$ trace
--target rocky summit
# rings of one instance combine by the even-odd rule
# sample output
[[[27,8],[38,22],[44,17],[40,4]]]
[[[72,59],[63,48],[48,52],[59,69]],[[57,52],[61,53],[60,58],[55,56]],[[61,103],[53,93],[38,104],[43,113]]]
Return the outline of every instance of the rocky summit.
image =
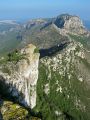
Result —
[[[56,18],[54,22],[55,25],[59,28],[63,29],[68,32],[71,32],[75,34],[75,33],[78,34],[85,34],[86,32],[85,28],[82,22],[78,16],[73,16],[66,14],[62,15],[61,15]]]
[[[85,27],[79,17],[66,14],[63,14],[55,18],[45,19],[32,20],[26,23],[19,27],[20,33],[18,33],[19,38],[22,38],[21,42],[17,44],[19,45],[14,50],[10,50],[8,54],[5,52],[4,56],[1,55],[0,62],[0,102],[1,118],[7,120],[13,119],[18,120],[18,119],[23,120],[23,119],[27,120],[31,119],[32,120],[40,120],[38,119],[45,120],[89,120],[90,118],[90,73],[90,32]],[[15,114],[17,110],[19,113]],[[11,112],[14,115],[10,115]],[[21,117],[15,117],[19,115]],[[23,116],[22,114],[23,111]],[[6,118],[7,115],[7,119]]]

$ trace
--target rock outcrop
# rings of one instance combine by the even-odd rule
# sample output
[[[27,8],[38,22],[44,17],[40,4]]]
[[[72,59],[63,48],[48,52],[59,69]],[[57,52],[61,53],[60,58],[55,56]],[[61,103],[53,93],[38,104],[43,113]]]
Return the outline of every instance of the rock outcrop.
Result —
[[[34,45],[30,44],[25,47],[21,49],[19,53],[17,51],[13,54],[8,54],[8,59],[3,57],[1,58],[0,63],[0,94],[0,98],[4,97],[5,98],[9,97],[15,102],[17,102],[28,108],[30,111],[32,108],[35,113],[39,113],[41,119],[48,120],[85,120],[90,120],[90,108],[89,110],[90,102],[90,35],[88,31],[84,27],[82,22],[79,17],[65,14],[66,15],[61,15],[56,18],[50,19],[47,23],[41,20],[31,21],[28,25],[24,26],[25,30],[24,38],[23,42],[27,44],[32,43],[38,46],[40,50],[38,50]],[[4,112],[3,108],[7,108],[6,107],[7,102],[3,103],[1,110],[3,116],[5,112],[8,115],[8,111]],[[12,108],[13,104],[10,102],[10,108]],[[39,51],[40,53],[40,61],[39,58]],[[39,70],[38,68],[39,65]],[[37,90],[36,88],[37,85]]]
[[[8,95],[8,92],[10,96],[14,98],[15,98],[15,100],[22,104],[22,105],[27,106],[31,108],[34,108],[36,105],[36,88],[38,77],[38,73],[39,57],[39,53],[37,53],[36,48],[34,45],[30,44],[28,46],[21,50],[21,55],[24,55],[24,58],[15,63],[15,61],[13,64],[13,61],[8,62],[5,66],[5,70],[7,66],[7,71],[4,71],[2,70],[4,65],[1,66],[0,75],[0,83],[1,81],[4,88],[6,85],[6,91]],[[2,87],[1,85],[0,87]],[[3,92],[5,92],[4,90]]]
[[[78,16],[73,16],[66,14],[58,16],[55,20],[54,23],[57,27],[61,29],[65,32],[70,33],[70,32],[76,34],[81,34],[79,35],[83,34],[86,34],[87,32],[87,31],[84,26],[82,21],[81,20]]]
[[[2,118],[0,120],[11,120],[9,119],[16,120],[23,120],[26,119],[24,120],[28,119],[29,115],[27,110],[24,109],[24,108],[17,104],[12,103],[14,102],[4,101],[3,106],[1,108]]]

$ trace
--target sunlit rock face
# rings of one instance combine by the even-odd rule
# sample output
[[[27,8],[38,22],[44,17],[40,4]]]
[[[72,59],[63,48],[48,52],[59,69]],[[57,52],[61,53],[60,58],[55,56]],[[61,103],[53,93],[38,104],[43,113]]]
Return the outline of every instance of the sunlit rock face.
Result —
[[[63,15],[58,16],[55,20],[54,24],[59,28],[60,28],[61,31],[59,32],[64,33],[68,33],[81,34],[79,35],[83,34],[87,34],[88,33],[84,26],[82,21],[81,20],[78,16],[72,16],[67,14],[63,14]]]
[[[39,57],[39,53],[36,53],[35,51],[36,47],[34,45],[30,44],[29,45],[21,50],[21,54],[24,54],[25,56],[25,58],[14,64],[13,62],[8,63],[8,65],[7,65],[10,71],[11,71],[10,75],[7,73],[0,72],[0,76],[2,76],[4,80],[4,83],[8,85],[9,87],[7,88],[8,94],[9,92],[11,96],[15,97],[17,101],[25,106],[27,106],[31,108],[34,108],[36,105],[36,88],[38,77],[38,73]]]
[[[74,17],[76,16],[72,17],[68,20],[66,20],[64,25],[64,29],[69,30],[74,33],[74,32],[78,34],[82,34],[86,33],[85,27],[84,26],[80,18],[78,17]]]

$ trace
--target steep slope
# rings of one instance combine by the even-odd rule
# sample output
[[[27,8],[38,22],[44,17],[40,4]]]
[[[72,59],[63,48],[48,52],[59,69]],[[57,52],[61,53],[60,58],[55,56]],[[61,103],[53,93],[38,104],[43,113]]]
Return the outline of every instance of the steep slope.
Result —
[[[90,74],[89,76],[90,68],[90,64],[86,59],[86,52],[83,47],[83,45],[74,41],[72,41],[67,47],[60,52],[59,52],[55,55],[51,57],[47,57],[43,58],[40,60],[39,73],[39,78],[37,86],[37,94],[38,94],[36,110],[42,112],[43,119],[48,120],[89,120],[90,118],[90,94]]]
[[[0,39],[0,55],[1,53],[3,54],[9,52],[14,49],[17,48],[22,48],[26,46],[26,45],[31,43],[35,45],[40,49],[44,49],[52,47],[55,45],[61,44],[64,41],[68,41],[67,34],[68,33],[83,35],[84,35],[88,36],[89,34],[87,30],[85,30],[85,27],[84,27],[82,22],[79,17],[75,16],[73,16],[66,14],[62,14],[64,15],[60,15],[54,18],[48,19],[38,19],[29,21],[24,24],[15,24],[3,23],[4,26],[0,27],[4,29],[5,30],[1,32]],[[7,43],[7,47],[6,45],[5,43]]]
[[[69,41],[66,47],[62,47],[62,49],[60,49],[49,56],[49,55],[40,59],[39,73],[39,77],[37,87],[37,95],[38,93],[37,101],[37,105],[35,109],[36,111],[41,112],[44,120],[89,120],[90,118],[90,91],[90,74],[89,76],[90,70],[90,51],[89,53],[90,46],[89,41],[90,43],[90,35],[88,31],[84,29],[84,27],[82,23],[78,17],[74,16],[69,18],[64,16],[65,22],[63,27],[60,27],[53,24],[55,29],[61,34],[69,39]],[[59,47],[58,46],[54,48],[56,49]],[[79,30],[77,33],[77,29]],[[73,27],[73,29],[70,28]],[[62,21],[57,21],[60,22]]]
[[[29,43],[35,44],[39,49],[43,49],[42,48],[44,49],[52,47],[55,45],[61,44],[60,43],[68,40],[69,39],[65,36],[63,36],[54,28],[53,24],[46,25],[48,26],[44,28],[42,27],[46,24],[43,25],[39,25],[35,26],[28,30],[25,30],[27,31],[23,33],[24,39],[22,42],[21,46],[24,46],[28,44]]]
[[[0,94],[5,97],[9,97],[12,98],[19,103],[25,106],[27,106],[31,108],[35,107],[36,103],[36,86],[38,78],[38,67],[39,57],[39,53],[37,53],[36,48],[34,45],[31,44],[21,50],[21,53],[18,53],[17,51],[13,53],[8,55],[7,58],[2,58],[0,61],[1,62],[0,67],[0,84],[1,82],[0,89]],[[6,89],[6,91],[3,90]]]
[[[71,32],[75,34],[84,34],[88,32],[86,31],[84,26],[83,25],[82,21],[81,20],[78,16],[73,16],[66,14],[64,14],[59,16],[55,19],[54,24],[59,28],[64,29],[68,32]]]
[[[18,53],[17,49],[14,53],[10,53],[5,57],[0,59],[0,64],[1,62],[0,69],[0,94],[6,98],[11,99],[23,105],[27,108],[29,107],[36,113],[40,113],[40,118],[43,120],[89,120],[90,118],[90,81],[90,44],[90,32],[85,29],[82,22],[79,17],[65,14],[66,15],[61,15],[55,18],[47,20],[42,20],[42,19],[30,21],[29,23],[22,26],[22,30],[19,32],[22,37],[22,41],[19,45],[20,49],[26,45],[28,47],[23,48]],[[33,44],[27,45],[30,43],[34,44],[40,49],[38,50]],[[39,58],[39,53],[40,51],[40,61]],[[8,91],[3,91],[6,89]],[[39,66],[39,71],[38,69]]]
[[[32,43],[36,45],[37,47],[41,49],[44,48],[44,49],[49,48],[55,45],[57,45],[63,42],[64,41],[68,41],[67,35],[68,33],[78,35],[84,35],[88,37],[89,35],[90,37],[90,34],[85,28],[82,22],[78,16],[74,16],[66,14],[62,14],[64,15],[60,15],[55,18],[49,19],[42,19],[34,20],[30,21],[24,25],[24,28],[22,32],[21,33],[23,37],[21,38],[23,39],[20,46],[24,46],[28,44],[28,43]]]

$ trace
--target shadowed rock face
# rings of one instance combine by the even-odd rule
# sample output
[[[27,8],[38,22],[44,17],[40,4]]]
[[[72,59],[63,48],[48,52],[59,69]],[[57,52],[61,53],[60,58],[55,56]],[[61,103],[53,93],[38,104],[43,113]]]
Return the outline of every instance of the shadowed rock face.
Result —
[[[85,34],[86,32],[85,28],[80,18],[76,16],[73,16],[66,14],[62,15],[61,15],[56,18],[54,22],[54,23],[57,27],[61,29],[65,29],[67,31],[78,34]]]
[[[64,15],[60,15],[55,19],[54,23],[57,27],[62,28],[64,27],[65,21],[69,20],[72,16],[67,14],[62,14]]]
[[[90,83],[90,59],[90,51],[87,50],[87,46],[89,39],[85,36],[83,35],[87,35],[87,31],[85,30],[83,25],[79,17],[67,15],[61,15],[54,19],[46,22],[40,20],[36,22],[35,21],[31,21],[29,25],[29,26],[24,26],[24,28],[26,27],[26,35],[28,38],[28,43],[26,39],[26,44],[31,43],[38,45],[39,48],[42,48],[39,50],[40,54],[40,61],[39,61],[39,55],[38,51],[35,46],[31,44],[24,48],[19,52],[23,55],[24,55],[24,58],[16,62],[10,61],[4,66],[6,68],[3,73],[2,67],[3,69],[3,65],[0,65],[0,94],[1,94],[6,98],[14,100],[12,101],[18,103],[22,105],[28,109],[31,110],[32,114],[32,115],[37,116],[36,113],[40,113],[40,118],[43,118],[43,120],[55,120],[60,119],[67,120],[65,119],[72,120],[89,120],[90,116],[90,111],[87,106],[90,106]],[[38,69],[38,62],[40,62],[40,63],[39,70]],[[34,114],[32,111],[32,108],[34,108]],[[36,92],[36,84],[37,86],[37,95]],[[5,104],[3,102],[2,109]],[[36,103],[36,97],[37,99],[37,106]],[[5,112],[2,112],[2,116],[3,114]],[[39,73],[39,78],[38,75],[38,71]],[[38,79],[38,84],[37,82]]]
[[[48,49],[41,49],[39,50],[40,54],[40,58],[47,56],[52,56],[56,54],[58,52],[64,49],[70,42],[66,42],[64,41],[63,43],[59,44],[56,46],[54,46]]]
[[[0,71],[0,75],[1,76],[3,77],[0,77],[0,81],[4,82],[4,86],[6,83],[6,91],[4,89],[3,93],[5,94],[7,92],[12,97],[16,99],[16,101],[17,101],[23,105],[32,108],[36,106],[36,86],[38,78],[38,67],[39,57],[39,53],[35,53],[34,50],[37,48],[33,45],[31,44],[29,45],[23,49],[21,50],[21,54],[24,54],[25,55],[25,59],[20,60],[20,61],[15,64],[13,64],[13,62],[8,63],[8,65],[7,65],[11,72],[10,76],[8,73],[2,73],[4,72]]]

